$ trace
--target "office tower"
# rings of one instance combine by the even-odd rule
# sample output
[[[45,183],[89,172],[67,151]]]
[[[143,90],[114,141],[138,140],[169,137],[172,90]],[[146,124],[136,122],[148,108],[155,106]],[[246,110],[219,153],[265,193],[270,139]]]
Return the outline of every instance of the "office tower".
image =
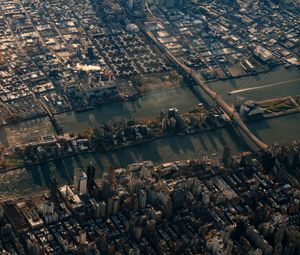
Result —
[[[85,172],[81,169],[76,169],[74,172],[74,182],[75,192],[80,195],[82,195],[86,194],[87,190],[87,176]]]

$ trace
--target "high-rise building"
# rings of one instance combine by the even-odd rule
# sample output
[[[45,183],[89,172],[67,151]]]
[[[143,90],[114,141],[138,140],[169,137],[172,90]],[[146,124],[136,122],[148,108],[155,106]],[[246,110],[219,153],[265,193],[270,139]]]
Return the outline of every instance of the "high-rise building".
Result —
[[[226,166],[228,166],[228,165],[231,161],[231,151],[228,145],[225,145],[223,151],[222,159],[222,163]]]
[[[42,248],[41,247],[37,239],[29,239],[27,240],[27,244],[28,254],[31,255],[38,255],[43,254]]]
[[[129,250],[129,255],[139,255],[140,254],[140,250],[136,247]]]
[[[128,0],[128,7],[131,9],[133,9],[134,5],[134,0]]]
[[[96,170],[92,162],[90,162],[87,168],[87,188],[89,192],[93,189],[94,185],[95,178],[95,174]]]
[[[58,184],[57,181],[55,177],[52,177],[50,183],[50,195],[52,200],[55,201],[57,200]]]
[[[173,208],[177,209],[178,208],[182,207],[183,204],[186,198],[186,190],[183,188],[178,188],[180,189],[176,189],[172,192],[171,196]]]
[[[141,226],[137,226],[135,227],[134,228],[134,236],[137,241],[140,240],[140,239],[142,235],[143,230]]]
[[[146,204],[147,195],[145,191],[146,190],[141,189],[139,192],[139,207],[141,208],[145,208]]]
[[[56,222],[58,219],[58,214],[55,212],[54,207],[54,202],[50,200],[47,198],[46,197],[43,201],[42,208],[42,213],[45,223],[48,224],[54,222]]]
[[[100,215],[101,217],[105,217],[106,215],[106,204],[103,200],[102,202],[100,202],[99,206],[100,204]]]
[[[113,211],[113,199],[111,198],[109,198],[107,204],[107,215],[111,215]]]
[[[53,214],[54,212],[54,205],[52,201],[45,199],[44,198],[42,210],[43,212],[42,211],[43,216],[50,214]]]
[[[142,12],[144,12],[146,7],[146,2],[145,4],[146,0],[140,0],[140,7]]]
[[[80,195],[82,195],[86,194],[87,190],[87,176],[85,172],[81,169],[76,169],[74,172],[74,182],[75,192]]]
[[[115,172],[113,168],[109,168],[107,171],[108,175],[107,174],[108,180],[112,186],[113,185],[115,184]]]
[[[115,214],[119,209],[120,204],[120,200],[119,196],[115,196],[114,198],[113,196],[113,206],[112,213]]]
[[[84,230],[80,230],[78,234],[79,234],[77,237],[77,241],[81,244],[85,244],[86,242],[86,232]]]
[[[0,203],[0,221],[4,216],[4,208]]]
[[[108,179],[104,179],[103,181],[102,192],[102,196],[105,201],[107,201],[111,195],[112,189],[111,184]]]
[[[101,252],[101,253],[105,253],[107,248],[107,235],[105,231],[104,230],[100,230],[98,234],[99,234],[99,240],[98,242],[99,248]]]
[[[128,7],[133,10],[136,11],[141,12],[139,13],[144,13],[146,8],[146,0],[128,0]]]
[[[176,6],[175,5],[175,0],[165,0],[165,6],[169,8]]]

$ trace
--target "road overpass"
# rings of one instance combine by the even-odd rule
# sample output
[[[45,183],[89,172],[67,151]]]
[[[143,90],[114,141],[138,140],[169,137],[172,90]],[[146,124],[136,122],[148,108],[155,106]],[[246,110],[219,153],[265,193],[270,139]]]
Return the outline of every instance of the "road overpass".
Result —
[[[216,103],[230,118],[232,122],[236,123],[236,124],[255,144],[259,149],[264,150],[270,147],[262,141],[251,132],[239,115],[236,111],[234,107],[225,102],[221,95],[218,94],[206,85],[202,79],[200,74],[194,70],[188,67],[159,43],[153,34],[143,24],[139,23],[138,25],[149,39],[154,42],[157,47],[164,52],[169,61],[175,65],[176,67],[180,69],[200,86]]]

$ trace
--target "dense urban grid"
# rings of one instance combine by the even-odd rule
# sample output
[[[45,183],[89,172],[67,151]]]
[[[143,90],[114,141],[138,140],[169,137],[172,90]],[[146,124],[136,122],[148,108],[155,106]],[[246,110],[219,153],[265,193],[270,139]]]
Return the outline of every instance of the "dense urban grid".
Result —
[[[234,104],[229,103],[208,84],[212,82],[268,73],[275,69],[296,70],[300,67],[299,18],[299,1],[271,0],[246,1],[242,0],[2,0],[0,4],[0,127],[45,118],[50,122],[53,132],[36,138],[32,129],[27,135],[34,137],[29,142],[4,146],[0,140],[0,174],[60,161],[67,158],[125,149],[167,137],[186,137],[228,127],[237,132],[252,150],[235,155],[225,141],[222,156],[201,151],[197,152],[199,158],[163,163],[149,161],[135,162],[118,168],[98,169],[93,160],[87,165],[72,170],[72,177],[62,183],[50,174],[47,190],[29,196],[0,201],[0,255],[41,254],[126,254],[133,255],[146,254],[281,255],[300,255],[300,144],[298,140],[288,145],[266,144],[261,137],[247,127],[249,122],[300,112],[300,95],[294,95],[257,101],[237,97]],[[187,87],[196,94],[196,88],[205,93],[208,99],[199,100],[193,109],[183,112],[174,107],[160,110],[157,115],[144,119],[125,119],[99,123],[91,111],[100,105],[136,100],[152,93],[159,98],[159,91]],[[57,121],[57,116],[66,112],[87,113],[90,127],[79,131],[65,132],[62,123]],[[255,89],[240,87],[228,93],[233,95],[241,91]]]
[[[295,142],[292,146],[273,145],[269,152],[256,155],[245,153],[237,157],[232,156],[229,147],[224,147],[222,159],[214,155],[210,159],[202,151],[198,159],[154,165],[151,161],[131,164],[126,168],[110,169],[99,179],[95,179],[95,168],[91,162],[85,171],[81,169],[75,169],[73,183],[59,187],[55,178],[51,178],[50,193],[3,203],[0,207],[1,237],[0,246],[3,254],[254,254],[300,254],[300,222],[299,203],[300,199],[299,182],[300,157],[299,144]]]
[[[266,71],[277,65],[283,64],[287,68],[299,66],[299,17],[295,8],[286,3],[286,8],[282,8],[283,2],[277,5],[271,1],[262,1],[258,3],[234,1],[195,1],[180,1],[175,5],[175,1],[137,1],[78,1],[54,1],[48,0],[30,1],[22,0],[18,1],[8,0],[1,3],[1,22],[0,119],[2,124],[49,115],[55,123],[55,114],[73,109],[80,111],[90,109],[95,105],[112,101],[133,99],[152,90],[183,85],[182,77],[148,41],[141,31],[141,27],[147,27],[165,48],[178,57],[188,66],[198,70],[205,80],[226,79]]]

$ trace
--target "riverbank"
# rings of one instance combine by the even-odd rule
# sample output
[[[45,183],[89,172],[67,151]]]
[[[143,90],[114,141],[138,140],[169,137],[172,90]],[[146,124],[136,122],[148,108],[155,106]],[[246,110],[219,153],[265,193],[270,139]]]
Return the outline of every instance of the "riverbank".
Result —
[[[101,177],[104,171],[111,167],[117,168],[121,168],[131,163],[150,160],[158,164],[160,163],[195,158],[199,158],[199,155],[204,152],[208,155],[216,154],[221,157],[225,145],[231,148],[232,154],[238,154],[242,152],[251,150],[247,142],[240,138],[240,134],[235,131],[232,127],[227,127],[201,133],[184,136],[176,136],[163,138],[131,147],[113,151],[88,154],[84,154],[55,161],[36,166],[28,167],[0,174],[0,198],[12,198],[20,195],[31,194],[47,188],[51,176],[56,178],[61,185],[73,182],[73,171],[77,168],[85,168],[91,160],[96,168],[96,176]],[[268,143],[286,144],[291,143],[295,140],[300,140],[299,126],[300,120],[300,113],[248,123],[249,128],[258,136],[262,138]]]
[[[169,134],[167,133],[158,133],[153,137],[144,139],[140,141],[136,141],[128,142],[117,145],[101,147],[97,146],[92,149],[87,146],[85,150],[81,150],[77,152],[69,152],[60,156],[55,155],[54,158],[50,158],[49,160],[44,160],[44,159],[40,162],[29,164],[28,163],[24,164],[18,164],[12,167],[6,167],[0,170],[1,173],[12,171],[19,168],[23,166],[28,166],[39,165],[45,162],[51,162],[57,160],[61,160],[64,158],[69,158],[89,154],[93,154],[111,152],[120,150],[130,148],[155,141],[160,139],[177,136],[186,136],[198,134],[202,134],[205,132],[211,132],[215,130],[230,126],[230,124],[226,122],[222,123],[218,122],[216,127],[211,126],[207,126],[206,128],[197,129],[189,131],[174,133]],[[257,121],[266,121],[266,119],[278,117],[298,112],[300,111],[300,108],[297,102],[300,101],[299,95],[294,97],[285,97],[273,99],[264,100],[255,102],[263,109],[265,114],[259,118],[246,121],[250,123]],[[160,125],[158,119],[147,119],[143,120],[139,120],[134,124],[140,125],[151,124],[155,126]],[[8,163],[3,163],[2,161],[2,166],[12,164],[13,159],[9,159]],[[81,138],[87,138],[81,135],[86,132],[82,130],[77,133],[77,136],[79,133]],[[293,105],[295,108],[287,110],[282,106],[292,107]],[[15,159],[16,162],[21,162],[22,160],[16,156]],[[181,114],[186,118],[188,113]],[[273,113],[277,109],[273,107],[278,107],[277,113]],[[203,112],[198,108],[199,113]],[[269,112],[272,107],[273,112]],[[195,110],[190,112],[195,114]],[[35,147],[40,146],[37,143]],[[55,145],[55,142],[51,143]]]
[[[56,117],[60,115],[65,114],[72,112],[81,113],[87,112],[87,113],[91,112],[97,107],[99,107],[113,103],[119,103],[130,102],[135,101],[141,98],[153,95],[159,94],[163,91],[174,91],[181,88],[189,88],[187,87],[195,86],[195,84],[188,84],[188,80],[178,86],[167,87],[163,87],[162,89],[151,90],[146,92],[141,92],[137,97],[133,98],[116,100],[105,102],[100,103],[89,107],[88,106],[86,110],[80,111],[76,111],[75,109],[71,108],[67,109],[57,112],[52,112],[52,116]],[[34,120],[38,120],[47,117],[48,115],[49,114],[45,113],[40,115],[30,117],[25,119],[16,120],[11,122],[4,123],[0,122],[0,128],[13,125],[20,124],[24,122]],[[206,81],[207,84],[210,84],[216,82],[235,80],[236,79],[246,77],[251,77],[270,72],[272,70],[268,70],[264,71],[258,72],[254,74],[245,74],[240,76],[234,77],[222,78],[211,80]]]
[[[272,69],[269,69],[268,67],[268,69],[249,73],[244,73],[236,76],[220,78],[215,79],[205,80],[206,85],[207,84],[222,81],[228,81],[241,78],[252,77],[258,76],[262,74],[266,74],[272,71]]]
[[[7,173],[25,167],[39,166],[45,163],[48,163],[65,159],[70,158],[81,156],[88,156],[95,157],[92,155],[96,155],[100,153],[105,153],[121,151],[125,149],[133,148],[134,147],[138,147],[139,145],[148,144],[155,141],[167,138],[171,138],[189,136],[193,136],[197,134],[203,134],[206,132],[212,132],[218,129],[222,129],[230,126],[230,123],[224,123],[224,125],[213,128],[211,127],[207,129],[203,130],[196,130],[191,133],[166,134],[148,139],[142,141],[124,145],[111,147],[112,148],[100,149],[88,150],[80,152],[75,153],[71,153],[63,156],[50,159],[35,163],[28,163],[14,167],[6,169],[1,169],[0,174]],[[256,122],[265,121],[270,118],[274,118],[294,113],[300,112],[298,109],[294,110],[286,112],[286,111],[281,114],[274,115],[268,114],[265,118],[248,121],[249,124],[252,124]],[[250,146],[247,150],[251,150]]]
[[[0,160],[0,167],[2,171],[11,170],[18,168],[24,165],[35,165],[54,160],[58,160],[67,157],[72,157],[87,153],[107,152],[127,148],[160,139],[177,135],[182,136],[200,133],[224,127],[230,123],[225,121],[221,117],[222,112],[216,108],[212,108],[208,110],[201,105],[189,112],[180,114],[176,108],[172,108],[167,111],[161,111],[160,117],[142,120],[123,122],[125,121],[116,122],[111,124],[107,123],[103,126],[97,125],[93,116],[90,116],[93,127],[88,129],[79,131],[78,133],[66,134],[59,136],[50,135],[42,137],[31,143],[22,145],[4,150]]]
[[[46,112],[45,114],[37,115],[38,116],[33,116],[28,118],[16,120],[10,122],[0,123],[0,128],[3,127],[4,127],[20,124],[28,121],[42,119],[42,118],[46,118],[47,116]]]
[[[188,83],[188,86],[166,90],[157,91],[148,95],[144,95],[133,101],[121,102],[112,103],[95,107],[92,111],[77,113],[73,111],[55,115],[59,125],[63,127],[64,132],[75,132],[90,127],[89,114],[94,114],[97,123],[101,124],[117,120],[125,120],[150,118],[157,115],[161,109],[167,109],[175,107],[182,112],[187,112],[194,108],[199,102],[211,104],[210,99],[196,86]],[[237,96],[242,97],[246,100],[251,100],[256,101],[285,96],[296,95],[300,95],[300,89],[299,82],[295,81],[300,78],[299,71],[291,69],[287,69],[279,67],[266,74],[235,79],[210,83],[209,86],[218,93],[222,95],[226,102],[234,104]],[[3,145],[8,146],[12,146],[33,141],[35,139],[41,136],[54,133],[54,131],[49,120],[45,118],[28,121],[13,125],[8,125],[4,127],[0,127],[0,140]],[[273,87],[266,87],[260,90],[251,90],[232,95],[228,94],[230,91],[243,88],[249,88],[263,86],[267,84],[277,83],[278,82],[284,82],[284,84],[277,85]]]
[[[177,137],[192,136],[198,134],[202,134],[205,132],[212,131],[224,128],[229,126],[229,124],[223,124],[225,125],[203,130],[196,130],[192,133],[181,133],[165,134],[160,136],[154,137],[138,142],[124,145],[116,146],[110,148],[102,149],[85,150],[85,151],[70,153],[69,154],[54,158],[50,158],[46,160],[40,161],[42,162],[29,163],[25,163],[21,165],[7,169],[0,169],[0,174],[5,173],[24,168],[36,166],[39,166],[43,164],[66,159],[81,156],[89,155],[93,155],[101,153],[106,153],[120,151],[124,149],[127,149],[152,142],[163,139],[168,138]]]

